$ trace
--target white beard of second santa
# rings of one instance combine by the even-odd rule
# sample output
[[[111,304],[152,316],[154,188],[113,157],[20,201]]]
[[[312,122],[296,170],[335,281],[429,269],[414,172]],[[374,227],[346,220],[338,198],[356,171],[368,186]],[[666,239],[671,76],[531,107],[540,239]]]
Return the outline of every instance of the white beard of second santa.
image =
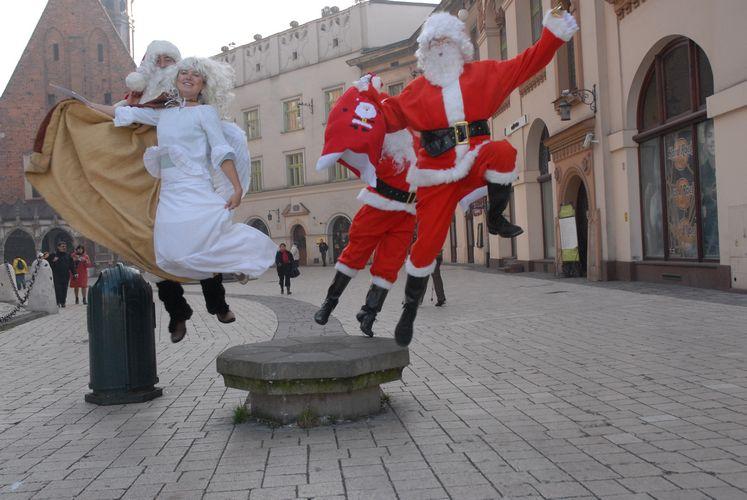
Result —
[[[420,50],[419,66],[423,69],[425,78],[432,84],[443,87],[447,87],[459,78],[463,71],[465,61],[460,49],[454,43],[446,43],[439,46],[432,48]]]
[[[149,77],[147,85],[140,100],[141,105],[158,98],[161,94],[165,93],[169,94],[175,91],[176,66],[171,66],[166,68],[155,68]]]

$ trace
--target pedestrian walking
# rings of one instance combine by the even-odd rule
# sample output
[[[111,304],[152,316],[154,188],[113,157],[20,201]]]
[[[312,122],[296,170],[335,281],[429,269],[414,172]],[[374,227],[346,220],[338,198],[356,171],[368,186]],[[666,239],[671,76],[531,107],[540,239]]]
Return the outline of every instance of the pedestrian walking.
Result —
[[[433,288],[435,292],[437,300],[435,304],[436,307],[442,307],[446,302],[446,298],[445,296],[443,282],[440,271],[440,268],[443,261],[443,251],[441,251],[436,258],[436,265],[432,274]]]
[[[286,289],[289,296],[291,292],[290,286],[291,284],[291,276],[294,264],[294,259],[292,254],[287,249],[285,244],[281,243],[275,257],[276,269],[278,275],[281,292],[282,295]]]
[[[323,238],[320,238],[317,244],[319,249],[323,265],[323,267],[326,267],[327,263],[327,252],[329,248],[328,245]]]
[[[66,305],[66,301],[67,293],[70,277],[77,278],[77,272],[72,258],[67,252],[67,243],[64,241],[58,241],[55,253],[45,255],[46,260],[49,262],[53,275],[53,280],[57,305],[63,309]]]
[[[12,266],[15,272],[17,288],[20,290],[25,288],[25,278],[28,271],[28,266],[26,262],[23,258],[19,256],[14,259],[12,263]]]
[[[82,289],[82,301],[84,305],[87,305],[88,272],[88,268],[92,267],[92,263],[90,258],[87,254],[83,245],[77,245],[71,257],[77,274],[75,277],[71,275],[70,286],[74,291],[75,299],[75,305],[79,304],[79,290]]]

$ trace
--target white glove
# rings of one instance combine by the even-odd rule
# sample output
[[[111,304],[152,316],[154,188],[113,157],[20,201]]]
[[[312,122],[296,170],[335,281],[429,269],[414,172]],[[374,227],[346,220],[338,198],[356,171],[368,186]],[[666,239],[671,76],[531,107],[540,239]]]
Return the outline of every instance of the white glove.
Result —
[[[579,29],[576,21],[574,17],[566,11],[561,11],[563,15],[557,16],[551,10],[546,12],[543,21],[543,25],[557,37],[566,42],[568,42]]]
[[[361,92],[368,90],[371,84],[378,92],[383,88],[383,84],[380,77],[368,73],[352,84]]]

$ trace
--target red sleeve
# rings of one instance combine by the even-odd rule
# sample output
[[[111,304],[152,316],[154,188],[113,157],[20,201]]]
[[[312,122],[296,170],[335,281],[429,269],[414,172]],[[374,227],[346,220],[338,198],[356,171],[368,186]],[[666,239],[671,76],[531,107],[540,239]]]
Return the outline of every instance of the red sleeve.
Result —
[[[565,42],[553,34],[548,29],[544,28],[540,39],[533,45],[512,59],[501,61],[483,61],[491,66],[489,74],[494,83],[485,88],[492,88],[496,95],[499,106],[510,93],[550,63],[557,51]]]

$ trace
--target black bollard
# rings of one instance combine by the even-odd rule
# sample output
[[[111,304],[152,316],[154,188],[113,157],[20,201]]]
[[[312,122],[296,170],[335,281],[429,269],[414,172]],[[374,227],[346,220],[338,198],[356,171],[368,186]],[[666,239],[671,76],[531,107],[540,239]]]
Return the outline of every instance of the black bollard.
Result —
[[[89,339],[90,379],[89,388],[94,391],[85,395],[85,401],[101,405],[108,405],[146,402],[162,395],[162,389],[154,386],[157,382],[155,343],[155,311],[151,287],[136,270],[120,263],[113,267],[103,270],[95,284],[89,288],[87,316]]]

